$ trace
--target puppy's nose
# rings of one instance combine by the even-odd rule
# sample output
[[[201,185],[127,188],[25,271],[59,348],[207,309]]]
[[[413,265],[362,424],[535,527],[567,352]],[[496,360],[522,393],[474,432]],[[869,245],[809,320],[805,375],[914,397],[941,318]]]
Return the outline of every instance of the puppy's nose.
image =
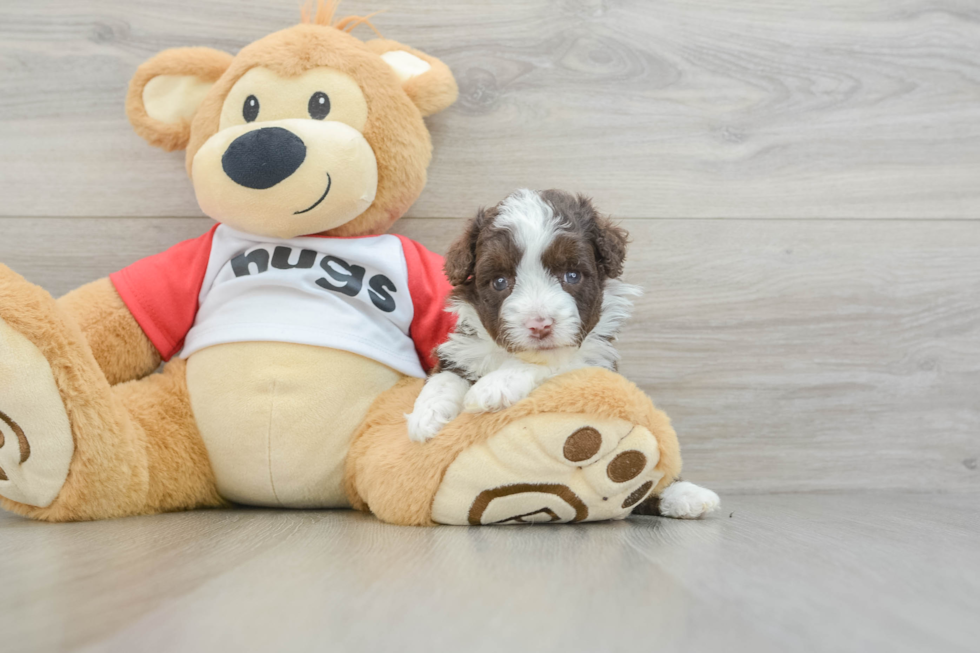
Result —
[[[230,144],[222,157],[222,166],[228,177],[238,184],[251,189],[268,189],[287,178],[297,170],[305,159],[306,149],[304,142],[292,132],[280,127],[267,127],[250,131],[238,137]]]
[[[539,339],[545,338],[551,334],[554,322],[552,318],[535,317],[526,321],[526,326],[530,331],[532,336]]]

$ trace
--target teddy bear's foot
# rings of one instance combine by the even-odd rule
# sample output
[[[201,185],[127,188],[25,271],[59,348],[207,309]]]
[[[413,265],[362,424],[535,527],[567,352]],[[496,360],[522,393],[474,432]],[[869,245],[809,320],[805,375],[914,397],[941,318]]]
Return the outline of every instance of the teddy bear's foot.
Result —
[[[64,310],[47,292],[0,264],[0,503],[1,508],[33,519],[56,522],[91,520],[223,504],[217,492],[211,467],[191,410],[184,361],[171,362],[161,373],[111,387],[72,312]]]
[[[593,521],[625,518],[657,485],[664,474],[656,468],[660,456],[658,441],[648,429],[621,419],[561,413],[540,413],[515,421],[484,442],[463,451],[449,467],[432,505],[432,520],[438,523],[463,525]]]
[[[65,482],[74,451],[74,445],[69,419],[47,360],[33,343],[0,318],[0,496],[29,506],[46,507],[54,501]]]

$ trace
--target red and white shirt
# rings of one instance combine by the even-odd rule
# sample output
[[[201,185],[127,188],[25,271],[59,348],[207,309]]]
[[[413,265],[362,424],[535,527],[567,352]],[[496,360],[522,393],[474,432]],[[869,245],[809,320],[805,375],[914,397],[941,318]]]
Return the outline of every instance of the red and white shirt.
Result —
[[[109,277],[134,318],[166,361],[178,353],[184,358],[201,349],[218,344],[249,341],[268,341],[307,344],[345,350],[371,358],[407,375],[421,377],[436,364],[432,350],[444,341],[454,327],[455,317],[443,309],[451,287],[443,272],[443,258],[400,234],[347,238],[308,236],[282,240],[252,235],[218,224],[207,233],[138,262]]]

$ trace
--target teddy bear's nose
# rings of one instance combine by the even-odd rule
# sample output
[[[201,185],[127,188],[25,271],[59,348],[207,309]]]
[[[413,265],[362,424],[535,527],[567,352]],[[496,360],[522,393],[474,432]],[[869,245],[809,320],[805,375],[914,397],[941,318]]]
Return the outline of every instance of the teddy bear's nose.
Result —
[[[266,127],[247,132],[234,140],[228,147],[222,158],[222,166],[228,177],[238,184],[251,189],[268,189],[287,178],[297,170],[305,159],[306,147],[302,139],[286,129],[279,127]]]

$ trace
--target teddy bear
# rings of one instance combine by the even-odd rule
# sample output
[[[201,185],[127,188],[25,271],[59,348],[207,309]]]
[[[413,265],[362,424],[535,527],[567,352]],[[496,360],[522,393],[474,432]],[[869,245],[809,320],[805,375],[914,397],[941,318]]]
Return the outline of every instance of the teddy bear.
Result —
[[[641,503],[648,505],[679,477],[681,462],[677,439],[668,419],[632,382],[604,369],[579,370],[547,382],[526,399],[501,412],[461,415],[429,443],[410,442],[405,419],[433,362],[432,351],[454,325],[443,304],[450,289],[440,257],[409,238],[386,233],[422,192],[433,145],[424,119],[454,103],[458,89],[448,66],[428,54],[384,38],[362,41],[350,33],[364,17],[333,18],[333,7],[322,6],[297,25],[265,36],[232,55],[205,47],[166,50],[140,65],[131,82],[125,109],[136,132],[153,146],[186,152],[186,167],[201,209],[216,222],[208,232],[55,299],[0,264],[0,506],[33,519],[57,522],[109,518],[239,504],[293,508],[350,508],[368,510],[384,521],[410,525],[566,522],[624,518]],[[697,517],[712,507],[712,499],[689,494],[674,498],[673,516]]]

